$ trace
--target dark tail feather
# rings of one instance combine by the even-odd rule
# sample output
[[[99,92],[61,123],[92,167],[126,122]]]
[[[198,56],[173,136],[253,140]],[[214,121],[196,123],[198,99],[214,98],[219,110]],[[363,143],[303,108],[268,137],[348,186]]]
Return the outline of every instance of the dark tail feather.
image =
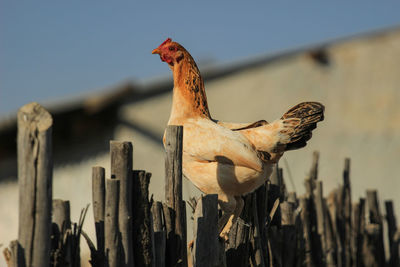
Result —
[[[317,123],[324,120],[324,106],[317,102],[303,102],[293,107],[287,112],[283,115],[281,119],[284,120],[297,119],[294,121],[297,121],[294,126],[293,134],[290,135],[290,142],[286,146],[285,150],[287,151],[301,148],[305,146],[307,141],[312,137],[312,130],[317,127]]]

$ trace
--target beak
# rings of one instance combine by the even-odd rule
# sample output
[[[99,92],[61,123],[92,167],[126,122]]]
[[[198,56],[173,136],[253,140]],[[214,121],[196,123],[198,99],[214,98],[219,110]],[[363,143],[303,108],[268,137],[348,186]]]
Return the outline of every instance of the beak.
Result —
[[[157,48],[153,50],[152,53],[153,54],[161,54],[161,51]]]

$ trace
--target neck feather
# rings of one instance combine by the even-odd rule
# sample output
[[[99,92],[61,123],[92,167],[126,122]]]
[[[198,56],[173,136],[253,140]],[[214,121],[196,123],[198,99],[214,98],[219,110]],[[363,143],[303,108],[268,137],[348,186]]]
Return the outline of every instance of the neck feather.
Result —
[[[174,87],[172,108],[170,120],[177,122],[184,119],[200,117],[206,118],[210,118],[206,95],[204,87],[204,83],[197,66],[190,54],[186,53],[180,63],[174,65],[173,67]]]

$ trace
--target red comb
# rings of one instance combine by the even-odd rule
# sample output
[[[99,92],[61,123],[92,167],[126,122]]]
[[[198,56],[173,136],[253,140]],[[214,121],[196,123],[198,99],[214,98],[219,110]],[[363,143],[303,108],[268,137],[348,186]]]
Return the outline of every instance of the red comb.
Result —
[[[167,38],[160,46],[160,47],[166,44],[167,43],[172,42],[171,38]]]

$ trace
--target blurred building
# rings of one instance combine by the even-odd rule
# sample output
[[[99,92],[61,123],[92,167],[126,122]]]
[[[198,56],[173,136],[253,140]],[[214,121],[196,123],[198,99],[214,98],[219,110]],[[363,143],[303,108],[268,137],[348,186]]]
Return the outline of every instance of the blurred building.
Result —
[[[211,114],[215,119],[236,122],[251,122],[262,119],[271,121],[279,117],[291,107],[302,101],[320,101],[326,106],[325,122],[320,123],[307,147],[301,150],[288,152],[281,161],[288,189],[303,193],[303,180],[308,172],[313,150],[320,150],[320,175],[326,193],[340,183],[345,157],[351,157],[351,180],[354,199],[360,197],[367,188],[376,188],[381,199],[393,199],[398,215],[400,210],[399,180],[400,135],[400,27],[334,41],[272,55],[263,55],[250,59],[226,65],[202,69]],[[109,140],[133,141],[134,150],[134,168],[146,170],[153,173],[150,189],[156,199],[163,199],[164,169],[164,153],[161,139],[170,113],[172,81],[170,77],[143,84],[126,84],[100,94],[45,106],[54,117],[54,198],[71,199],[72,220],[77,220],[79,210],[91,201],[91,166],[100,165],[106,167],[106,175],[109,176]],[[16,224],[18,192],[16,182],[16,122],[14,117],[0,122],[0,212],[9,216],[0,220],[0,237],[10,239],[17,236]],[[199,193],[187,181],[184,185],[185,198]],[[88,225],[92,225],[92,220],[89,216]]]

